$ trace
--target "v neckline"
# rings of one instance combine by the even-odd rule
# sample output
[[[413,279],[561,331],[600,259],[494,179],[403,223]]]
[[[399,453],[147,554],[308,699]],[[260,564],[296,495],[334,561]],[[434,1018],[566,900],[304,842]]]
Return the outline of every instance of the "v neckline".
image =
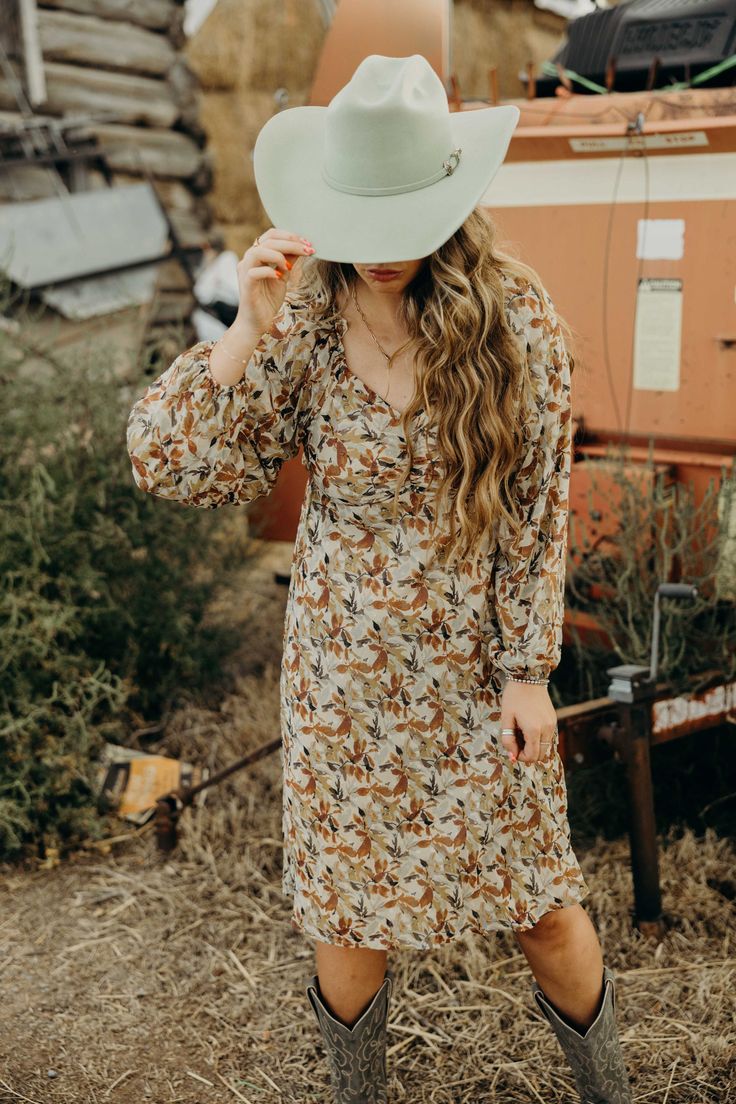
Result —
[[[334,329],[336,340],[336,348],[338,359],[338,367],[342,370],[344,378],[352,382],[353,386],[363,390],[367,397],[366,403],[376,406],[381,405],[388,414],[392,422],[397,425],[402,422],[404,412],[397,408],[349,368],[343,340],[343,335],[348,326],[348,321],[340,314],[335,320]],[[423,419],[426,412],[423,406],[417,411],[410,420],[416,422]]]

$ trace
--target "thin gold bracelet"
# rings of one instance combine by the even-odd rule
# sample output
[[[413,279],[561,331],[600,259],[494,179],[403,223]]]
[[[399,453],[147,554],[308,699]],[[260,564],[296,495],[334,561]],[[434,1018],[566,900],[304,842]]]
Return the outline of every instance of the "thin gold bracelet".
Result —
[[[215,343],[218,347],[222,349],[230,358],[237,362],[241,364],[247,364],[250,358],[238,358],[233,354],[229,352],[220,339],[218,339]]]

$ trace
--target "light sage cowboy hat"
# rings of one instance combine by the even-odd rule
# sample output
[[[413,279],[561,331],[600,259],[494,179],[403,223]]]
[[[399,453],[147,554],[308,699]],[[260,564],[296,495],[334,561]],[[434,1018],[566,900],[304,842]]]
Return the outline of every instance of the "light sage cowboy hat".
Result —
[[[320,259],[364,264],[412,260],[427,256],[451,237],[482,198],[503,161],[521,111],[511,104],[450,113],[444,84],[422,54],[399,57],[372,54],[364,58],[326,107],[310,105],[285,109],[270,118],[259,131],[253,151],[255,181],[263,205],[272,224],[310,239]]]

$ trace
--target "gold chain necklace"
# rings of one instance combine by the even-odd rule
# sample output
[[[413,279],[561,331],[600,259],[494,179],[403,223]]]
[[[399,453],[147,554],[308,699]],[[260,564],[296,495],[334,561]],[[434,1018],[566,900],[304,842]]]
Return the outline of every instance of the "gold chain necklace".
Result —
[[[386,358],[388,367],[388,391],[390,391],[390,375],[393,359],[414,339],[410,338],[402,345],[390,355],[385,351],[378,340],[358,302],[355,281],[351,286],[352,296],[356,307],[373,339],[383,356]]]

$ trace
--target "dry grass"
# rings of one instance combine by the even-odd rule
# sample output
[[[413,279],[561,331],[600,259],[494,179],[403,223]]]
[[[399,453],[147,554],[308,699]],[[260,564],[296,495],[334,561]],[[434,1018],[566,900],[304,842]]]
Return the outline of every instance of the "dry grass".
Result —
[[[312,946],[289,923],[289,903],[281,897],[280,777],[275,755],[210,793],[203,808],[185,813],[178,850],[161,857],[149,830],[104,852],[82,854],[59,866],[27,872],[6,869],[1,889],[0,950],[3,961],[3,1029],[0,1035],[0,1104],[28,1101],[65,1104],[222,1102],[330,1104],[331,1098],[318,1030],[302,987],[314,967]],[[736,949],[733,902],[708,884],[732,878],[735,846],[710,831],[700,840],[689,831],[664,840],[661,864],[665,902],[678,921],[659,944],[647,940],[629,925],[630,881],[626,839],[578,852],[592,892],[586,903],[618,982],[620,1032],[638,1104],[725,1104],[736,1099]],[[475,937],[422,955],[412,951],[389,956],[398,981],[389,1026],[390,1100],[430,1104],[497,1101],[507,1104],[558,1104],[575,1100],[571,1078],[555,1039],[531,1000],[529,970],[513,935],[495,932],[486,942]],[[286,588],[273,584],[273,559],[265,555],[242,581],[243,650],[234,660],[238,686],[217,714],[188,709],[172,720],[161,747],[219,767],[278,733],[278,675]]]

